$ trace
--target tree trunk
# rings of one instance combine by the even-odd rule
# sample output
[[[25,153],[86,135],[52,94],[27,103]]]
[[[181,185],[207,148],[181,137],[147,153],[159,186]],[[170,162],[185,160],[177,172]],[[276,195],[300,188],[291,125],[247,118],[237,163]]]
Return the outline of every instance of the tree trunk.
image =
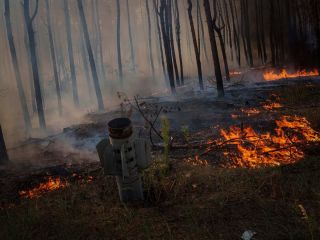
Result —
[[[172,0],[168,0],[167,7],[167,12],[169,35],[169,39],[171,52],[174,69],[176,78],[176,82],[179,87],[180,85],[180,79],[178,67],[176,57],[174,41],[173,32],[173,26],[172,19],[173,21],[172,14]]]
[[[47,14],[47,23],[49,39],[50,51],[53,69],[55,86],[56,90],[57,97],[58,103],[58,108],[60,117],[62,114],[62,104],[60,86],[58,74],[56,58],[54,43],[53,36],[51,21],[51,15],[49,5],[49,0],[46,0],[45,2]]]
[[[87,50],[88,52],[89,60],[91,68],[92,77],[95,89],[97,99],[98,107],[100,111],[104,110],[104,106],[103,99],[101,91],[97,72],[96,65],[94,58],[91,44],[88,29],[83,7],[82,2],[82,0],[77,0],[78,7],[80,18],[82,28],[86,45]]]
[[[180,19],[180,15],[178,2],[179,1],[175,0],[175,16],[176,22],[175,20],[176,26],[176,40],[178,48],[178,52],[180,68],[180,77],[181,85],[184,85],[184,71],[182,55],[181,40],[181,30]]]
[[[25,127],[28,133],[29,132],[31,128],[31,122],[26,98],[25,93],[23,87],[20,71],[17,56],[12,30],[12,28],[10,16],[10,9],[9,0],[5,0],[4,4],[5,14],[4,12],[6,26],[7,36],[10,51],[12,63],[15,75],[17,86],[19,98],[25,126]]]
[[[8,156],[6,147],[3,134],[2,129],[0,124],[0,165],[8,162],[9,161],[9,157]],[[10,0],[6,0],[4,1],[8,1]]]
[[[136,67],[134,51],[133,42],[132,32],[131,27],[131,18],[129,4],[129,0],[126,0],[127,15],[128,25],[129,40],[130,48],[130,52],[132,67],[133,71],[135,72]]]
[[[67,43],[68,48],[69,62],[71,75],[72,89],[74,105],[77,107],[79,107],[79,102],[78,89],[76,75],[75,65],[74,61],[73,48],[72,39],[71,24],[69,12],[69,8],[68,1],[70,0],[64,0],[64,14],[66,27]]]
[[[188,0],[188,12],[189,20],[191,31],[193,41],[194,49],[195,54],[196,58],[198,72],[199,84],[201,90],[204,90],[203,79],[202,72],[202,68],[200,56],[200,53],[196,37],[195,29],[192,14],[192,1],[190,0]]]
[[[117,46],[118,64],[118,76],[121,86],[123,86],[123,72],[122,65],[121,48],[121,13],[120,4],[120,0],[116,0],[117,18],[117,33],[116,31],[117,39]]]
[[[28,0],[24,0],[24,16],[27,28],[28,36],[29,41],[31,62],[34,81],[34,85],[36,98],[37,107],[39,122],[39,124],[42,129],[46,129],[45,113],[44,112],[42,95],[40,81],[37,55],[35,37],[33,27],[33,22],[35,17],[36,17],[38,10],[38,0],[37,0],[36,4],[36,8],[31,17],[30,14],[30,1]]]
[[[102,43],[102,38],[101,31],[102,33],[100,21],[99,6],[99,0],[94,0],[94,6],[95,16],[96,21],[95,22],[97,34],[97,43],[99,50],[97,55],[99,55],[100,63],[101,77],[103,78],[102,80],[103,84],[106,80],[106,73],[104,65],[104,59]]]
[[[85,76],[87,82],[89,95],[91,101],[92,97],[92,92],[93,92],[91,79],[90,76],[89,63],[88,58],[86,52],[86,45],[85,41],[84,36],[82,36],[81,43],[81,44],[80,50],[83,64]]]
[[[148,39],[149,57],[150,62],[152,77],[152,79],[155,80],[155,74],[154,65],[152,49],[152,45],[151,24],[150,13],[149,4],[149,0],[145,0],[146,6],[147,17],[148,27]]]
[[[158,0],[153,0],[155,15],[156,13],[156,23],[158,35],[159,42],[160,48],[160,52],[161,62],[163,73],[164,79],[167,86],[168,86],[167,76],[166,71],[165,63],[163,49],[163,43],[162,39],[160,26],[158,14]]]
[[[204,0],[204,6],[206,15],[208,30],[210,38],[211,48],[214,66],[217,85],[218,96],[220,97],[224,97],[224,89],[222,76],[221,71],[220,62],[218,54],[218,50],[215,37],[214,29],[214,25],[211,13],[210,4],[208,0]]]
[[[174,72],[172,60],[172,54],[170,42],[169,23],[168,23],[170,14],[168,13],[168,9],[166,0],[161,0],[160,11],[159,16],[160,14],[161,29],[163,38],[163,42],[165,53],[167,66],[167,70],[170,84],[171,91],[174,95],[176,93],[174,77]]]

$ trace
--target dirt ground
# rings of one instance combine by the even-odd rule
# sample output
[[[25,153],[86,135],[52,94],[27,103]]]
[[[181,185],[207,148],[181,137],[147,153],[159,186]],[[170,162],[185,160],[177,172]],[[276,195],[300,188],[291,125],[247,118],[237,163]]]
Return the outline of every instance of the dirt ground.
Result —
[[[0,167],[0,239],[240,239],[245,231],[250,230],[256,233],[254,239],[320,239],[320,168],[319,157],[320,143],[316,141],[300,146],[304,154],[299,160],[289,165],[269,166],[250,168],[227,165],[228,160],[221,149],[205,154],[206,148],[200,146],[220,138],[220,129],[227,129],[231,126],[237,126],[242,129],[250,125],[258,132],[273,131],[277,119],[284,115],[305,117],[316,133],[320,130],[320,83],[318,79],[289,80],[245,85],[242,81],[227,85],[226,98],[218,100],[210,90],[204,94],[182,89],[180,94],[174,97],[139,98],[139,102],[147,117],[154,119],[157,111],[162,108],[161,118],[166,117],[170,123],[171,149],[167,161],[164,156],[160,139],[153,132],[151,136],[155,145],[153,149],[154,164],[144,175],[146,201],[128,205],[124,205],[119,202],[114,178],[103,175],[94,146],[103,138],[107,137],[107,121],[122,114],[128,114],[132,120],[137,134],[150,139],[149,131],[142,116],[124,101],[124,109],[105,113],[89,114],[83,124],[66,128],[59,134],[43,139],[31,139],[10,150],[11,162],[6,166]],[[58,190],[46,192],[35,198],[30,199],[21,197],[21,191],[34,188],[50,177],[58,177],[65,183]],[[282,107],[268,108],[268,104],[277,102]],[[159,119],[154,126],[161,130],[161,122]]]

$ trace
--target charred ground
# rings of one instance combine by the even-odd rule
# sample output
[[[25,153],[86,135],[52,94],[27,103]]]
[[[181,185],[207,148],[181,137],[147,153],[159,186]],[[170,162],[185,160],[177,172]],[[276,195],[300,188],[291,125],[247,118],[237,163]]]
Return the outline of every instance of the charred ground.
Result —
[[[298,146],[288,146],[286,151],[296,147],[304,154],[295,156],[292,150],[292,164],[283,164],[276,162],[262,163],[253,167],[244,165],[225,155],[226,152],[235,153],[238,158],[243,157],[236,143],[229,144],[223,139],[223,147],[215,147],[222,137],[220,133],[222,128],[228,130],[230,126],[238,127],[243,130],[250,126],[258,135],[268,131],[273,134],[276,126],[276,120],[283,116],[300,117],[308,121],[315,134],[319,131],[320,85],[316,79],[283,80],[276,83],[260,83],[243,89],[240,82],[229,87],[226,99],[214,99],[210,93],[201,97],[187,91],[173,99],[167,97],[137,98],[145,116],[155,119],[156,110],[163,109],[162,117],[166,117],[170,124],[170,134],[171,138],[169,156],[164,156],[163,145],[156,134],[151,134],[154,142],[153,155],[155,162],[151,168],[144,173],[146,202],[125,206],[119,202],[114,178],[104,176],[97,160],[94,147],[96,142],[106,134],[106,122],[113,117],[119,115],[121,110],[100,114],[89,114],[87,123],[66,128],[63,133],[44,139],[32,139],[13,151],[20,152],[9,167],[2,168],[0,172],[1,190],[1,239],[8,239],[189,239],[238,239],[245,230],[254,230],[258,239],[317,239],[319,235],[319,201],[320,187],[319,140],[309,141],[288,128],[285,131],[294,142],[294,133],[301,139]],[[145,127],[145,121],[138,112],[122,107],[122,112],[130,115],[137,127],[136,131],[149,138],[149,132]],[[22,193],[34,190],[35,196]],[[252,151],[252,146],[243,145]],[[161,124],[154,127],[161,130]],[[40,162],[47,167],[39,166]],[[66,141],[71,146],[66,147]],[[213,146],[213,151],[207,151]],[[275,149],[281,153],[282,149]]]

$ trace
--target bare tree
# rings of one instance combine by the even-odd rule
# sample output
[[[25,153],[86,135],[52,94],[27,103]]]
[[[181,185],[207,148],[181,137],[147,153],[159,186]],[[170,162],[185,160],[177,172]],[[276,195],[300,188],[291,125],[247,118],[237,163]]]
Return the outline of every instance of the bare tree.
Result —
[[[47,13],[47,23],[49,39],[50,51],[53,69],[55,86],[56,90],[57,97],[58,103],[58,108],[60,117],[62,114],[62,103],[60,87],[58,72],[57,67],[56,55],[55,50],[53,36],[51,20],[51,14],[49,6],[49,0],[45,0],[46,9]]]
[[[123,69],[122,65],[121,48],[121,13],[120,4],[120,0],[116,0],[117,18],[117,28],[116,32],[117,38],[117,46],[118,64],[118,77],[121,84],[123,87]]]
[[[202,68],[200,55],[200,51],[195,31],[194,23],[192,13],[192,7],[193,9],[192,1],[190,0],[188,0],[188,12],[189,20],[191,31],[193,42],[195,55],[196,57],[196,61],[197,65],[199,82],[200,88],[202,90],[204,89],[202,72]]]
[[[148,28],[148,39],[149,57],[150,63],[152,75],[153,80],[155,80],[155,73],[153,57],[152,48],[152,37],[151,32],[152,34],[151,27],[151,22],[150,13],[149,4],[149,0],[145,0],[147,16]]]
[[[8,162],[9,159],[4,138],[1,126],[0,124],[0,165]],[[6,1],[8,0],[4,0]]]
[[[130,52],[132,67],[133,71],[135,71],[136,66],[135,59],[133,43],[132,31],[131,26],[131,17],[130,13],[129,0],[126,0],[127,15],[128,25],[129,42],[130,46]]]
[[[215,32],[214,28],[215,24],[214,21],[215,21],[212,17],[211,11],[210,4],[208,0],[204,0],[204,7],[206,15],[208,30],[210,38],[211,48],[214,66],[215,70],[215,74],[216,78],[218,95],[219,97],[223,97],[224,95],[224,89],[222,76],[221,71],[220,62],[219,58],[217,45],[215,36]]]
[[[30,51],[31,62],[34,82],[35,94],[36,99],[38,116],[39,120],[39,124],[42,129],[46,129],[45,113],[44,112],[43,101],[41,89],[39,73],[38,64],[36,45],[35,37],[35,33],[33,27],[33,22],[38,12],[39,1],[37,0],[35,9],[32,15],[30,15],[30,1],[28,0],[24,0],[23,6],[24,8],[24,17],[26,25],[29,43]]]
[[[182,55],[181,42],[181,31],[180,16],[180,12],[178,2],[179,1],[175,0],[175,2],[174,6],[175,6],[174,10],[176,29],[176,41],[178,49],[179,62],[180,68],[180,77],[181,85],[184,85],[184,72]]]
[[[68,48],[69,62],[71,75],[72,89],[74,105],[77,107],[79,106],[78,86],[76,77],[76,73],[74,59],[73,51],[72,36],[71,23],[69,11],[69,6],[68,1],[70,0],[64,0],[64,14],[66,27],[67,43]]]
[[[31,122],[27,104],[27,102],[25,94],[23,87],[20,71],[18,61],[16,50],[14,42],[14,37],[13,37],[11,21],[10,16],[10,5],[9,0],[5,0],[4,3],[5,14],[5,19],[7,35],[8,42],[11,55],[11,59],[15,75],[17,86],[19,97],[21,108],[23,114],[24,122],[27,131],[31,130]]]
[[[88,52],[89,60],[91,68],[92,77],[95,89],[97,99],[98,107],[100,111],[104,110],[104,106],[103,99],[100,87],[97,71],[90,40],[87,24],[86,20],[82,3],[82,0],[77,0],[78,7],[80,18],[82,28],[86,45],[86,48]]]
[[[169,9],[167,0],[161,0],[159,15],[161,28],[163,43],[166,60],[167,66],[167,73],[169,80],[171,91],[173,94],[176,93],[175,84],[174,72],[172,56],[172,52],[170,40],[169,19],[172,15],[167,11],[171,11],[170,7]]]

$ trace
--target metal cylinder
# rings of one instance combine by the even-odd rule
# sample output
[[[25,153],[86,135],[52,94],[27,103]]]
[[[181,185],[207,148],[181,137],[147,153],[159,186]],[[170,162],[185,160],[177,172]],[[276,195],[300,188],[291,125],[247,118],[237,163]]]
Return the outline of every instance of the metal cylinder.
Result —
[[[113,120],[108,123],[110,143],[112,145],[113,149],[114,160],[116,161],[116,168],[121,170],[121,176],[116,176],[117,183],[119,192],[120,200],[124,202],[131,201],[139,200],[143,200],[143,192],[141,176],[139,174],[136,157],[134,140],[135,140],[130,119],[126,118],[118,118]]]

